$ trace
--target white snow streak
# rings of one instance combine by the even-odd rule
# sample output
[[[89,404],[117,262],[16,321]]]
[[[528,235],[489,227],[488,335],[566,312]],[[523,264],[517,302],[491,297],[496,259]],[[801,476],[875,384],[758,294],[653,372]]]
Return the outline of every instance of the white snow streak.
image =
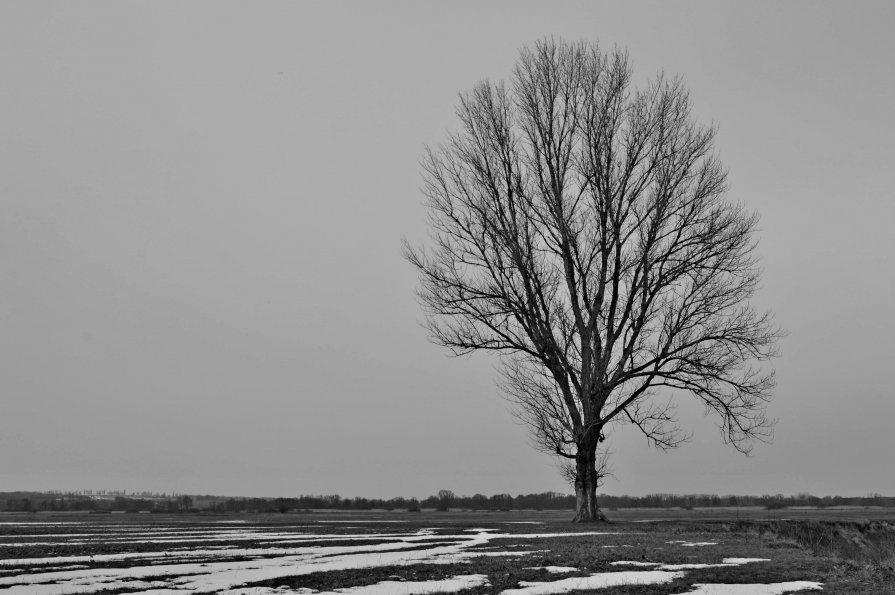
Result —
[[[696,589],[686,592],[686,595],[773,595],[808,590],[822,590],[822,583],[809,581],[793,581],[780,583],[762,584],[693,584]]]
[[[726,567],[737,566],[750,563],[766,561],[770,561],[769,559],[759,558],[724,558],[721,563],[697,563],[675,564],[664,564],[652,562],[630,561],[619,561],[611,562],[611,565],[620,565],[650,567],[654,567],[655,570],[674,571],[696,569]]]
[[[639,571],[596,573],[586,577],[575,577],[549,582],[535,582],[519,581],[520,588],[504,590],[501,595],[549,595],[587,589],[598,589],[629,585],[639,585],[662,584],[670,582],[685,575],[683,572],[668,572],[651,570],[649,571]]]
[[[467,589],[490,585],[487,575],[476,574],[456,576],[448,579],[415,582],[411,581],[385,581],[371,585],[345,588],[332,592],[318,592],[310,590],[300,589],[297,593],[315,593],[315,595],[423,595],[437,593],[451,593]],[[248,588],[223,591],[221,595],[281,595],[284,591],[265,588]],[[296,593],[296,591],[288,591],[288,593]]]

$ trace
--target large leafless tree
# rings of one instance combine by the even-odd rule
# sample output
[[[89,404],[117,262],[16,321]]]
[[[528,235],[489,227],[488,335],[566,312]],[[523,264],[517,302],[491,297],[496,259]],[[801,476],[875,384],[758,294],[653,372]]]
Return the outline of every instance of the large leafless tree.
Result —
[[[631,423],[661,449],[676,446],[683,438],[672,414],[675,396],[690,393],[719,416],[724,440],[745,453],[754,438],[769,437],[772,424],[764,413],[775,381],[767,364],[781,333],[768,313],[757,312],[749,303],[761,275],[754,255],[757,215],[727,198],[726,173],[713,151],[715,128],[694,122],[688,92],[680,80],[658,76],[641,88],[633,88],[630,62],[623,51],[604,52],[592,44],[546,40],[522,51],[510,84],[483,82],[459,98],[460,129],[437,149],[429,149],[424,160],[424,191],[430,210],[431,246],[416,248],[405,245],[405,255],[422,276],[420,294],[433,340],[460,355],[481,349],[501,354],[503,387],[545,451],[567,459],[577,494],[576,521],[604,520],[596,500],[601,449],[608,423]]]

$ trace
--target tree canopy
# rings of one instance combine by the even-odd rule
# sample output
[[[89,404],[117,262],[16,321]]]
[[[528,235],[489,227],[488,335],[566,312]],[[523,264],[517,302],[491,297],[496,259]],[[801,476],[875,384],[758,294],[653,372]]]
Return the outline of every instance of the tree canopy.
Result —
[[[774,386],[774,371],[763,363],[774,356],[781,333],[769,312],[759,312],[749,304],[761,277],[755,254],[757,215],[727,197],[727,174],[712,147],[717,128],[696,123],[683,80],[659,75],[641,88],[633,88],[630,58],[619,49],[604,53],[596,44],[544,40],[522,50],[510,84],[485,81],[460,96],[457,112],[461,127],[442,145],[428,150],[422,165],[431,232],[428,248],[406,246],[405,255],[421,275],[420,296],[432,340],[458,355],[481,350],[501,355],[503,390],[514,400],[542,450],[568,459],[581,502],[579,521],[601,517],[595,501],[597,450],[608,423],[631,423],[661,449],[676,446],[684,437],[673,417],[675,395],[687,392],[719,417],[724,440],[745,453],[754,438],[768,438],[772,424],[765,412]]]

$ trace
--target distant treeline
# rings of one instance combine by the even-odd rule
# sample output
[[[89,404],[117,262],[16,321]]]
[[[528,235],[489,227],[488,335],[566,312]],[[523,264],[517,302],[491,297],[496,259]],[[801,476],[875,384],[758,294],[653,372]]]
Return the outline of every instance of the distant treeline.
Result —
[[[449,490],[442,490],[437,494],[423,499],[398,497],[390,499],[346,498],[336,495],[317,496],[305,495],[289,498],[228,498],[216,496],[167,496],[153,497],[85,495],[81,493],[0,492],[0,512],[74,511],[117,512],[155,512],[174,513],[185,512],[250,513],[295,512],[318,510],[405,510],[413,512],[423,509],[497,511],[520,510],[574,510],[575,496],[552,492],[512,496],[508,494],[460,496]],[[597,498],[603,508],[660,508],[761,507],[771,509],[798,506],[870,506],[895,507],[895,498],[872,494],[862,497],[825,496],[817,497],[810,494],[749,496],[694,494],[688,495],[666,494],[652,494],[644,496],[613,496],[604,494]]]
[[[95,496],[72,493],[67,494],[34,492],[0,492],[0,512],[19,512],[72,511],[101,512],[124,511],[138,512],[142,511],[161,512],[188,512],[197,510],[194,498],[188,495],[145,498],[134,496]]]

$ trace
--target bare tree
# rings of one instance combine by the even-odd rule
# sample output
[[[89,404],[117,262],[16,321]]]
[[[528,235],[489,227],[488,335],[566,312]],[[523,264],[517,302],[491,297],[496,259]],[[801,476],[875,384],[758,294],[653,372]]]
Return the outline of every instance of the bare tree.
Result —
[[[748,305],[761,275],[754,255],[757,215],[726,198],[726,172],[712,151],[716,128],[698,125],[692,117],[689,96],[681,80],[658,76],[642,89],[632,88],[629,58],[623,51],[602,52],[596,45],[546,40],[522,50],[511,84],[483,82],[461,96],[457,112],[462,126],[443,146],[428,150],[424,162],[424,191],[430,209],[431,247],[405,247],[405,256],[421,274],[420,298],[432,339],[458,355],[484,349],[501,355],[503,387],[545,451],[570,461],[577,497],[576,521],[605,520],[596,502],[600,445],[611,422],[632,423],[658,448],[672,448],[685,438],[673,420],[674,397],[688,392],[719,416],[724,441],[746,453],[753,438],[769,438],[773,423],[764,414],[774,383],[773,371],[763,363],[774,355],[781,332],[770,315]]]

